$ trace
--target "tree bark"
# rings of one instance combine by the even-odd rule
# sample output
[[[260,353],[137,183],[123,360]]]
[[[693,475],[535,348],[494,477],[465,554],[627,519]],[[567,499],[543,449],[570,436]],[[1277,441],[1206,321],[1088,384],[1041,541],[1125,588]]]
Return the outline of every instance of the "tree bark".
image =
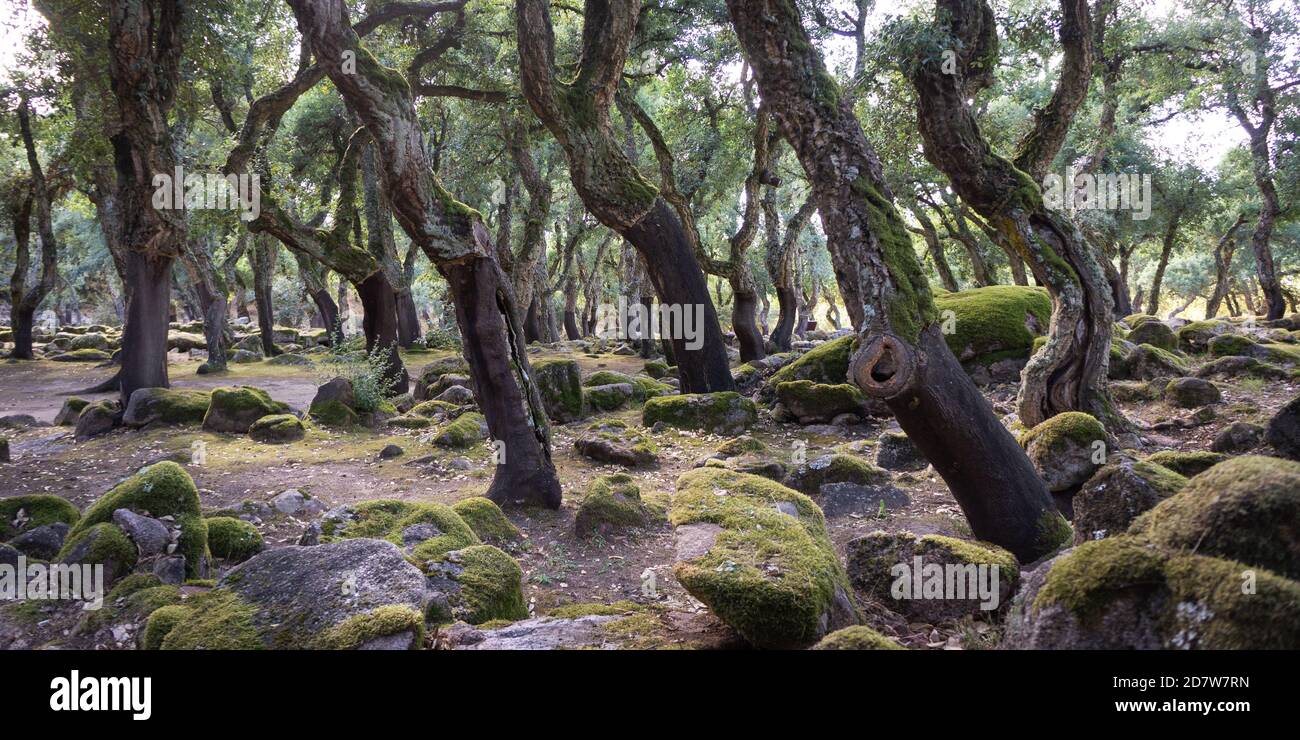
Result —
[[[454,199],[438,181],[423,142],[423,131],[416,116],[411,90],[402,76],[381,66],[360,43],[350,24],[344,0],[289,0],[303,35],[337,89],[366,126],[374,140],[381,177],[398,222],[450,284],[467,359],[474,381],[476,398],[494,439],[506,443],[487,496],[499,503],[531,503],[558,509],[562,491],[550,455],[550,431],[529,365],[513,291],[494,258],[492,246],[480,214]],[[344,59],[356,60],[355,75],[345,71]]]
[[[1217,314],[1221,304],[1229,291],[1232,260],[1236,249],[1236,231],[1246,222],[1246,214],[1242,213],[1219,239],[1214,253],[1215,265],[1216,269],[1214,286],[1206,302],[1205,320],[1213,319]]]
[[[565,150],[573,185],[590,212],[599,220],[625,237],[642,255],[661,302],[681,307],[683,311],[702,310],[703,318],[699,347],[691,349],[686,336],[671,337],[683,392],[692,393],[734,390],[734,385],[714,304],[710,298],[704,275],[695,260],[689,237],[676,213],[630,163],[613,135],[609,115],[641,5],[635,0],[585,0],[583,50],[579,72],[570,84],[556,80],[554,36],[547,0],[515,0],[523,97]]]
[[[1010,242],[1053,297],[1053,315],[1046,345],[1033,356],[1023,371],[1018,406],[1021,422],[1031,427],[1065,410],[1092,414],[1109,427],[1125,424],[1108,397],[1107,382],[1113,307],[1109,286],[1093,252],[1073,222],[1045,205],[1038,185],[1024,169],[995,154],[980,131],[969,101],[993,80],[989,60],[996,58],[997,40],[993,12],[984,0],[937,0],[932,31],[959,52],[956,74],[947,74],[939,57],[916,60],[909,73],[917,91],[918,119],[927,159],[947,175],[955,192]],[[1062,37],[1068,53],[1089,56],[1086,50],[1070,52],[1070,47],[1090,47],[1089,17],[1083,0],[1062,0]],[[1026,140],[1029,147],[1016,159],[1031,171],[1042,171],[1053,154],[1046,145],[1059,123],[1043,116],[1035,122],[1047,130]],[[1064,79],[1077,65],[1066,65],[1060,86],[1076,94],[1074,82]],[[1051,115],[1064,115],[1066,106],[1056,106]]]
[[[272,279],[277,260],[276,246],[263,236],[259,236],[254,239],[253,249],[249,255],[253,270],[254,282],[254,292],[260,336],[264,355],[269,358],[281,353],[274,343],[274,323],[272,285]]]
[[[58,282],[58,246],[54,233],[51,216],[53,194],[40,163],[30,124],[30,111],[27,99],[22,97],[18,110],[20,134],[25,150],[30,173],[28,194],[21,195],[13,216],[16,245],[15,265],[10,293],[14,327],[15,348],[10,356],[14,359],[33,359],[32,335],[35,312]],[[41,270],[36,284],[28,288],[26,282],[29,263],[30,218],[34,210],[41,245]]]
[[[849,375],[868,396],[885,401],[905,431],[949,485],[977,537],[1005,547],[1026,563],[1055,550],[1068,530],[1028,458],[956,360],[943,339],[925,275],[911,248],[911,238],[895,207],[877,157],[802,26],[796,4],[782,0],[726,0],[744,54],[754,66],[758,86],[813,185],[841,292],[860,341],[850,363]]]

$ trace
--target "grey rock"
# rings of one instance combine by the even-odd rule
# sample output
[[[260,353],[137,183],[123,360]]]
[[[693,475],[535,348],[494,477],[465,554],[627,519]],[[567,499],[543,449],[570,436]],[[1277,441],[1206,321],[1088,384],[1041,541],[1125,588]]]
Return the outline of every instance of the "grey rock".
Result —
[[[904,432],[885,431],[878,437],[876,464],[884,469],[899,471],[907,470],[912,471],[921,470],[928,466],[929,462]]]
[[[378,454],[379,459],[391,459],[402,455],[404,452],[403,448],[395,444],[388,444]]]
[[[113,523],[120,527],[135,544],[140,558],[146,558],[163,553],[171,541],[171,530],[163,521],[138,514],[128,509],[117,509],[112,514]]]
[[[1211,451],[1232,454],[1245,452],[1259,446],[1265,438],[1266,432],[1265,428],[1259,425],[1247,422],[1235,422],[1217,433],[1211,445]]]
[[[31,529],[13,538],[8,544],[19,550],[28,557],[49,560],[55,557],[60,550],[71,527],[63,522],[56,522]]]
[[[184,555],[170,555],[158,559],[154,565],[153,572],[164,584],[177,585],[184,583],[186,576],[186,559]]]

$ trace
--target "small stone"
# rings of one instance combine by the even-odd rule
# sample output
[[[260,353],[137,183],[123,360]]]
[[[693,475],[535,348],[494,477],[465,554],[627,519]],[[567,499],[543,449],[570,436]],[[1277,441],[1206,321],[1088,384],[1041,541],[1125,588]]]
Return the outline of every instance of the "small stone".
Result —
[[[388,444],[379,452],[378,459],[391,459],[402,455],[404,452],[403,448],[395,444]]]
[[[271,502],[272,506],[281,513],[292,516],[297,514],[305,507],[307,500],[304,494],[296,489],[289,489],[274,497]]]
[[[164,584],[179,585],[185,581],[186,567],[186,559],[184,555],[170,555],[159,559],[155,564],[153,572]]]

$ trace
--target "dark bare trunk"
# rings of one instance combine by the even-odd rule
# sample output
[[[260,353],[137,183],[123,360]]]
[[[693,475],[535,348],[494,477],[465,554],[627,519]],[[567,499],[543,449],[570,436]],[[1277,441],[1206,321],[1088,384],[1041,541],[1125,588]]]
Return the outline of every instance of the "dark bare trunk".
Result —
[[[169,257],[152,257],[133,250],[126,254],[128,277],[131,287],[122,339],[122,364],[119,381],[122,402],[124,406],[134,391],[141,388],[169,387],[167,360],[168,315],[171,298],[171,274],[173,259]]]
[[[391,392],[395,394],[405,393],[409,388],[409,376],[398,351],[397,316],[396,302],[392,287],[383,270],[378,270],[356,286],[363,308],[363,328],[368,353],[374,351],[377,346],[382,348],[387,357],[385,377],[390,383]]]
[[[342,341],[341,332],[341,327],[338,316],[338,307],[328,289],[323,288],[312,292],[310,295],[317,309],[320,321],[326,329],[331,346],[336,346]]]
[[[476,397],[495,441],[504,443],[487,497],[500,504],[525,503],[556,508],[561,504],[561,491],[549,450],[549,430],[534,384],[526,380],[530,372],[521,327],[517,326],[508,280],[497,264],[489,259],[480,257],[473,261],[448,263],[437,267],[451,287],[459,325],[464,333],[477,339],[463,343],[465,358],[471,367]],[[520,419],[520,409],[527,411]]]
[[[276,247],[271,241],[263,236],[255,238],[253,249],[250,256],[254,277],[254,290],[260,336],[264,355],[269,358],[280,353],[274,342],[274,320],[272,300],[272,277],[275,269],[276,255]]]
[[[33,342],[33,335],[35,308],[21,306],[12,310],[14,348],[9,355],[10,359],[29,360],[34,359]]]
[[[409,290],[396,295],[396,306],[398,325],[398,337],[399,345],[404,348],[411,348],[421,336],[421,329],[418,316],[418,310],[411,293]]]

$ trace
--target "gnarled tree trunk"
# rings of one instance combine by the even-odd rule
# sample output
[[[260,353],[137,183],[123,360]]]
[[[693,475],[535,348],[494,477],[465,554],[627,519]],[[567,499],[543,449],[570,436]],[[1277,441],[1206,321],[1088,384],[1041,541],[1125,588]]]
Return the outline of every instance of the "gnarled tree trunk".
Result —
[[[886,401],[905,431],[949,485],[977,537],[1004,546],[1026,563],[1057,548],[1069,531],[1028,458],[956,360],[944,341],[925,275],[911,247],[911,238],[893,203],[877,157],[802,26],[796,4],[780,0],[726,0],[733,25],[755,73],[760,90],[813,185],[841,291],[860,341],[850,364],[849,375],[867,395]]]

